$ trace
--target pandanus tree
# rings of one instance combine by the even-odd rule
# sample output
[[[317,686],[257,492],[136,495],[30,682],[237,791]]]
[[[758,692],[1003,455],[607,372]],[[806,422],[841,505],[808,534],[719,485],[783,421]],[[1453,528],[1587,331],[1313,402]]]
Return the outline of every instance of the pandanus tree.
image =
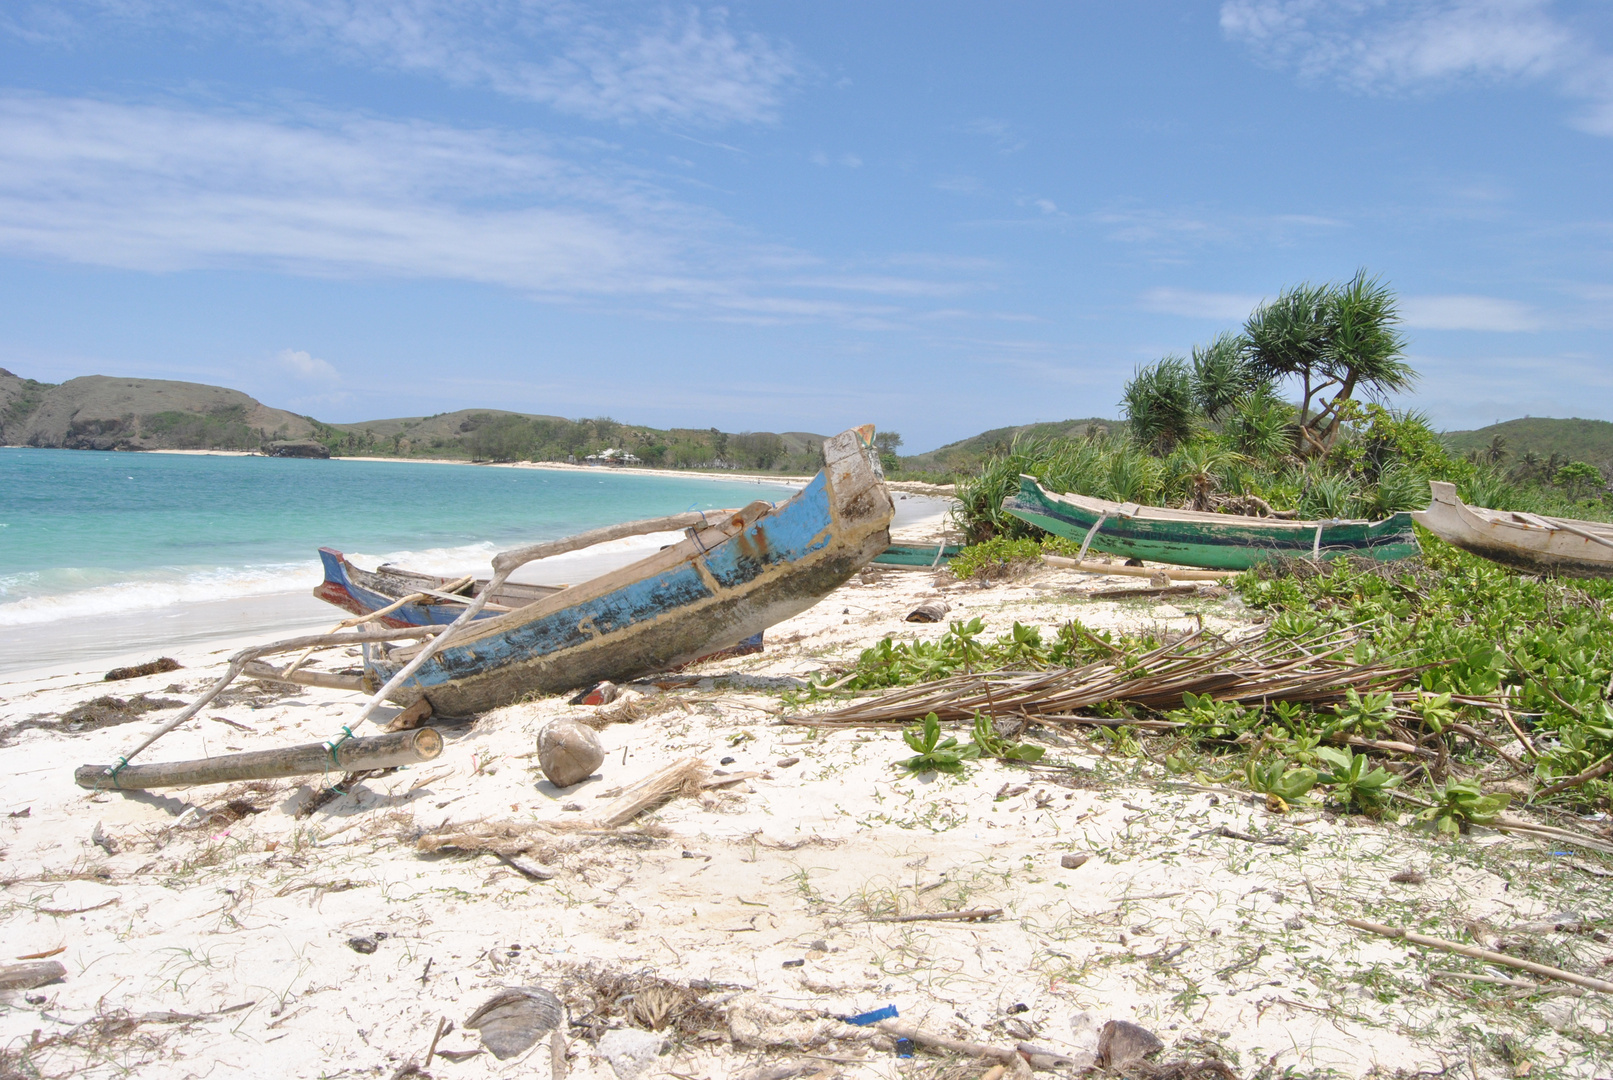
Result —
[[[1265,382],[1252,369],[1245,355],[1247,344],[1239,335],[1224,331],[1207,346],[1195,346],[1192,351],[1192,388],[1196,406],[1210,421],[1221,422],[1236,403],[1259,388]]]
[[[1244,327],[1248,360],[1255,373],[1272,380],[1297,379],[1302,390],[1298,418],[1299,450],[1324,455],[1332,446],[1356,396],[1379,397],[1411,387],[1417,375],[1403,357],[1405,344],[1394,295],[1379,279],[1360,271],[1349,281],[1337,286],[1302,285],[1286,290],[1278,298],[1257,308]]]
[[[1193,379],[1185,360],[1176,356],[1168,356],[1156,363],[1139,368],[1124,390],[1122,402],[1132,436],[1139,442],[1162,454],[1169,453],[1176,445],[1191,437],[1197,415]]]

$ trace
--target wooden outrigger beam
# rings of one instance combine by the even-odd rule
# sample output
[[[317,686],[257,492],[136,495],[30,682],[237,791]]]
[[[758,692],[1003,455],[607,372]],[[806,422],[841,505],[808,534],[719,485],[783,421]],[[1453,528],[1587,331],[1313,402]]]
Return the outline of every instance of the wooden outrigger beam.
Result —
[[[432,760],[441,754],[444,742],[438,732],[428,727],[371,737],[341,737],[331,741],[270,750],[234,753],[201,759],[126,766],[110,776],[104,766],[84,765],[75,771],[75,783],[91,790],[159,788],[274,778],[311,774],[346,773],[383,769]]]

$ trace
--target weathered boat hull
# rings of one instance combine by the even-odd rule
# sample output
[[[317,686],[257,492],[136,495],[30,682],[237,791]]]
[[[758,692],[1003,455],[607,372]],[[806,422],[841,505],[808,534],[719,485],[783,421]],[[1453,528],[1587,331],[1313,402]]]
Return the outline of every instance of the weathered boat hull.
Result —
[[[893,505],[869,458],[867,443],[872,431],[858,428],[824,443],[826,468],[796,496],[748,521],[741,516],[701,532],[629,566],[509,613],[470,623],[411,677],[394,698],[407,703],[424,695],[440,715],[465,715],[504,705],[532,693],[555,693],[604,679],[620,680],[664,670],[737,643],[809,608],[887,548]],[[404,666],[412,652],[406,649],[371,661],[374,676],[385,681]]]
[[[422,584],[431,589],[450,584],[452,579],[388,567],[375,571],[365,571],[348,562],[340,551],[326,547],[318,549],[325,569],[325,580],[312,591],[315,597],[358,615],[380,610],[415,592]],[[414,626],[451,624],[462,610],[462,606],[451,602],[406,604],[375,620],[379,625],[397,628]],[[500,594],[508,602],[525,604],[562,590],[563,586],[506,585]],[[763,633],[757,633],[733,646],[696,658],[702,660],[759,653],[764,647]],[[475,617],[482,620],[495,617],[501,612],[484,610]],[[484,579],[473,583],[471,594],[487,584]]]
[[[356,615],[363,615],[384,608],[424,587],[438,589],[450,583],[452,579],[388,567],[368,572],[348,562],[340,551],[323,546],[319,551],[326,578],[312,591],[315,597]],[[462,611],[463,605],[449,601],[427,602],[406,604],[375,621],[385,626],[396,627],[451,624]],[[524,605],[562,590],[560,586],[506,585],[500,596],[507,606]],[[490,618],[499,613],[483,612],[479,617]]]
[[[1452,483],[1432,482],[1432,498],[1428,510],[1413,512],[1412,517],[1431,532],[1460,549],[1524,573],[1589,579],[1613,577],[1613,526],[1600,522],[1547,518],[1467,506],[1458,496]],[[1600,543],[1571,530],[1604,536],[1608,543]]]
[[[1103,519],[1091,542],[1091,549],[1129,558],[1208,569],[1243,570],[1276,556],[1334,558],[1348,554],[1386,561],[1419,554],[1410,514],[1401,513],[1379,522],[1353,521],[1321,522],[1242,517],[1117,503],[1075,495],[1060,495],[1045,490],[1034,477],[1024,476],[1018,493],[1004,500],[1003,509],[1015,517],[1080,544]]]

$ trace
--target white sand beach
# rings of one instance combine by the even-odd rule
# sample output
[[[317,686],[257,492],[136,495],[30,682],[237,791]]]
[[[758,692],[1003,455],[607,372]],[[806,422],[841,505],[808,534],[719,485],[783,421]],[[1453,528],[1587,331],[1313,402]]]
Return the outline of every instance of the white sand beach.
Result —
[[[439,759],[326,792],[335,776],[134,793],[85,791],[72,783],[76,765],[108,762],[215,678],[232,650],[279,635],[237,629],[163,647],[183,669],[106,684],[111,661],[151,659],[154,639],[95,662],[54,662],[0,680],[0,740],[10,776],[0,808],[0,963],[31,957],[64,965],[59,982],[5,993],[0,1032],[8,1075],[376,1077],[977,1077],[988,1069],[965,1053],[909,1052],[887,1032],[838,1019],[893,1005],[901,1022],[948,1039],[1040,1050],[1013,1065],[1071,1076],[1092,1064],[1101,1027],[1122,1020],[1153,1031],[1183,1078],[1217,1060],[1236,1077],[1470,1075],[1607,1076],[1579,1047],[1606,1044],[1609,997],[1558,986],[1546,993],[1437,974],[1459,959],[1359,933],[1338,920],[1362,915],[1448,937],[1551,936],[1565,909],[1603,917],[1609,872],[1526,839],[1479,831],[1451,845],[1398,824],[1313,812],[1275,813],[1245,792],[1170,774],[1152,754],[1077,728],[1036,732],[1044,763],[976,762],[962,776],[903,774],[892,763],[910,754],[897,730],[829,729],[788,723],[783,691],[845,667],[882,636],[936,638],[947,626],[902,621],[922,601],[946,602],[949,618],[982,617],[993,636],[1019,621],[1051,631],[1075,615],[1091,628],[1251,632],[1252,614],[1218,587],[1168,601],[1090,598],[1138,580],[1046,570],[991,588],[923,570],[870,571],[768,634],[765,652],[692,668],[700,680],[667,688],[643,683],[609,706],[572,706],[551,696],[438,727],[448,744]],[[329,740],[355,712],[356,694],[243,681],[140,760],[173,760]],[[465,1021],[498,990],[544,986],[566,1002],[570,1026],[508,1060],[495,1058]],[[596,776],[562,792],[543,778],[534,755],[538,729],[564,716],[596,727],[608,753]],[[700,784],[618,828],[587,825],[624,788],[690,757],[701,762]],[[422,846],[454,833],[497,837],[518,859]],[[1521,1065],[1506,1073],[1477,1063],[1476,1041],[1506,1036]],[[915,513],[903,536],[935,535],[939,519]],[[980,921],[921,918],[972,910],[997,911]],[[323,667],[346,668],[354,656],[325,653]]]

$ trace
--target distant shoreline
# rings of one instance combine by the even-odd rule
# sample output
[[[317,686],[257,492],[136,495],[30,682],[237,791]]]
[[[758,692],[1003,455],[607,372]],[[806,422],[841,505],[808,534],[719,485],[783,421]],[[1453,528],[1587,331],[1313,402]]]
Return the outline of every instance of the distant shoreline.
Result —
[[[584,472],[599,475],[634,475],[673,478],[696,478],[745,483],[774,483],[787,487],[802,487],[814,478],[810,475],[667,469],[636,467],[588,466],[559,462],[476,462],[460,459],[334,455],[328,460],[343,461],[417,463],[432,465],[449,465]],[[134,451],[98,451],[108,453],[121,452],[166,455],[242,457],[271,457],[256,451],[213,449],[153,449]],[[891,491],[937,497],[954,497],[954,485],[928,483],[920,481],[887,481],[886,486]],[[67,449],[58,447],[0,447],[0,449]]]
[[[330,460],[376,462],[399,462],[429,464],[583,472],[599,475],[632,475],[674,478],[696,478],[752,483],[774,483],[790,487],[804,486],[814,478],[809,475],[692,470],[634,467],[590,466],[559,462],[475,462],[459,459],[333,455]],[[953,493],[953,485],[938,485],[915,481],[886,481],[889,490],[949,498]],[[203,456],[238,456],[255,457],[270,456],[252,451],[175,449],[137,451],[141,453]]]

